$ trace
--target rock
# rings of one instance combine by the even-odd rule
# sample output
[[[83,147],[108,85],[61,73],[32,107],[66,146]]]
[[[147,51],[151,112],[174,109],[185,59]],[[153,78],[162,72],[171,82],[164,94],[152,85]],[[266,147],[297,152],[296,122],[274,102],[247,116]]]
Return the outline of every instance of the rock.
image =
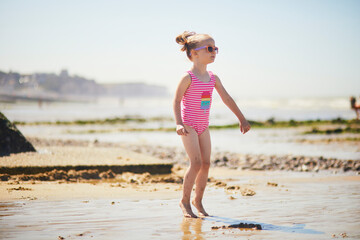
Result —
[[[0,157],[10,155],[11,153],[32,152],[36,152],[35,148],[33,146],[22,134],[16,127],[14,124],[12,124],[0,111]]]
[[[216,179],[213,177],[209,177],[208,180],[208,182],[216,182]]]
[[[267,185],[270,186],[276,187],[279,185],[277,183],[267,182]]]
[[[240,190],[240,186],[229,186],[225,189],[228,190]]]
[[[60,170],[54,169],[54,170],[48,173],[49,179],[52,181],[56,180],[60,180],[65,179],[65,181],[68,177],[66,172],[62,170]]]
[[[243,165],[241,168],[241,170],[246,170],[251,169],[251,166],[249,165]]]
[[[172,167],[172,172],[175,172],[183,170],[183,167],[182,166],[178,164],[174,164],[173,169]]]
[[[32,191],[32,189],[30,188],[26,188],[24,187],[20,186],[16,188],[9,188],[6,190],[13,191]]]
[[[161,179],[161,182],[170,183],[176,183],[181,184],[183,183],[183,179],[181,177],[177,176],[168,176],[170,177],[165,177]]]
[[[215,184],[216,187],[225,187],[228,185],[226,183],[219,181],[218,180]]]
[[[262,171],[266,169],[266,166],[264,165],[261,164],[263,163],[257,163],[251,167],[251,170],[258,171]]]
[[[115,174],[110,170],[106,171],[108,172],[103,172],[99,174],[99,177],[103,179],[111,179],[115,178]]]
[[[253,229],[262,230],[262,228],[260,224],[243,223],[242,223],[238,223],[240,224],[236,224],[230,225],[226,228],[248,228]]]
[[[6,174],[0,174],[0,180],[3,181],[8,181],[10,179],[10,175]]]
[[[222,161],[219,159],[217,159],[214,161],[215,165],[217,165]]]
[[[308,167],[306,166],[308,165],[303,164],[301,167],[301,171],[304,171],[305,172],[309,171]]]
[[[72,170],[69,170],[67,174],[69,179],[78,179],[80,176],[78,172],[77,173],[74,169],[70,169]]]
[[[144,172],[146,173],[139,174],[135,174],[134,176],[136,181],[140,184],[148,183],[151,182],[152,178],[150,173],[148,172]]]
[[[79,176],[80,174],[81,178],[88,180],[89,179],[100,179],[98,170],[81,170],[83,171],[79,171]]]
[[[28,175],[22,174],[17,176],[17,181],[27,181],[31,180],[31,177]]]
[[[237,228],[244,229],[244,228],[251,229],[262,230],[262,228],[260,224],[244,223],[240,223],[238,224],[234,224],[226,226],[225,225],[223,226],[214,226],[210,229],[214,230],[223,229]]]
[[[353,169],[351,168],[353,167],[348,166],[344,166],[343,169],[344,172],[346,172]]]
[[[348,237],[347,233],[343,232],[345,233],[341,233],[340,236],[343,238],[347,238]]]
[[[360,161],[357,163],[356,164],[353,168],[354,171],[360,171]]]
[[[125,172],[118,176],[116,176],[116,178],[120,177],[120,181],[121,180],[128,183],[137,184],[141,184],[153,182],[154,183],[161,182],[161,180],[156,180],[152,179],[151,174],[147,172],[142,174],[135,174],[131,172]]]
[[[256,192],[250,189],[242,189],[241,192],[242,196],[252,196],[256,194]]]
[[[44,181],[49,181],[50,179],[48,175],[49,174],[44,173],[40,173],[33,176],[34,181],[35,180]]]

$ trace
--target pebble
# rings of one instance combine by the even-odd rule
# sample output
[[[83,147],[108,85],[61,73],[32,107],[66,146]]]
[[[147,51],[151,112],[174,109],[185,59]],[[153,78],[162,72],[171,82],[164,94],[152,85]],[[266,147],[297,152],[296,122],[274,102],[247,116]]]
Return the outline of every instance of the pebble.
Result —
[[[322,156],[312,156],[310,157],[306,156],[280,155],[242,154],[225,151],[213,152],[211,156],[211,166],[234,168],[232,169],[255,170],[259,171],[272,170],[297,171],[308,172],[318,172],[322,170],[360,171],[360,160],[346,160],[331,158],[326,158]],[[172,147],[144,145],[130,145],[126,147],[136,152],[150,155],[156,157],[184,166],[188,164],[188,159],[186,153],[183,149],[176,147]]]
[[[318,172],[322,170],[352,171],[359,172],[360,170],[360,160],[347,160],[331,158],[327,158],[323,156],[308,156],[278,155],[248,154],[242,154],[225,151],[214,151],[211,155],[211,166],[226,167],[235,169],[263,171],[270,170],[297,171],[310,172]],[[107,147],[121,147],[136,152],[153,156],[176,164],[178,169],[181,170],[181,167],[187,167],[189,160],[184,149],[179,147],[157,146],[152,145],[117,143],[109,143],[97,141],[93,142],[94,146]],[[75,140],[57,140],[34,138],[29,138],[30,142],[35,145],[48,146],[88,146],[89,141]],[[4,181],[8,177],[0,175],[0,180]],[[108,175],[104,174],[98,178],[112,177]]]
[[[276,183],[267,182],[267,185],[270,186],[277,187],[279,185]]]

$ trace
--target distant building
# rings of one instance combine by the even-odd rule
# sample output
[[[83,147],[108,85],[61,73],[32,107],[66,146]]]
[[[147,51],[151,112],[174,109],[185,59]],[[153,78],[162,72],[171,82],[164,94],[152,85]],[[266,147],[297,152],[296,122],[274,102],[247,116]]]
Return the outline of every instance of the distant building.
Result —
[[[20,88],[32,88],[36,89],[40,86],[39,85],[34,74],[21,74],[19,80]]]
[[[63,71],[62,69],[59,76],[62,78],[68,78],[69,76],[68,72],[65,68]]]
[[[137,97],[161,97],[168,96],[167,88],[162,86],[152,85],[139,82],[135,83],[103,84],[98,84],[95,80],[88,79],[75,75],[70,76],[67,70],[63,68],[59,75],[52,73],[21,74],[12,72],[6,73],[0,71],[0,92],[4,95],[12,94],[25,96],[30,95],[36,97],[51,96],[52,98],[73,97],[87,97],[108,96],[106,95],[115,96],[120,98]]]

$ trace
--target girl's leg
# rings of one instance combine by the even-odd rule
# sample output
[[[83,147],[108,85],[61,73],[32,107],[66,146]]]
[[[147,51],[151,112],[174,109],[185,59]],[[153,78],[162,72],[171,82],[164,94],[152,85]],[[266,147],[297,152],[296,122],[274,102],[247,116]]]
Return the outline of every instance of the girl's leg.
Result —
[[[201,167],[196,179],[195,197],[193,201],[192,202],[194,206],[198,209],[200,217],[201,216],[209,216],[206,212],[202,204],[202,201],[207,182],[208,178],[208,174],[210,165],[211,145],[211,142],[210,135],[208,127],[199,137],[199,141],[201,154],[202,158],[201,159]]]
[[[196,131],[192,128],[185,124],[185,128],[188,133],[188,136],[181,136],[184,146],[190,160],[190,165],[185,174],[183,186],[183,196],[180,202],[180,206],[182,210],[185,217],[192,217],[196,218],[197,217],[192,211],[190,202],[190,198],[194,183],[201,166],[201,154],[200,150],[199,139]]]

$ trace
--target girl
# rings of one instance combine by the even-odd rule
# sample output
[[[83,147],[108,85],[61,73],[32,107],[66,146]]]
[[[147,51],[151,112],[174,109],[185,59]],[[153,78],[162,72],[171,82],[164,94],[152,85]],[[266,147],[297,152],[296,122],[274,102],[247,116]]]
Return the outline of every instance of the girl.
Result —
[[[233,99],[227,92],[223,86],[218,76],[207,70],[207,65],[214,62],[218,49],[213,38],[206,34],[198,34],[186,31],[175,38],[176,42],[183,46],[181,50],[186,52],[187,56],[193,63],[192,67],[181,79],[176,91],[173,106],[176,123],[176,133],[181,136],[184,146],[190,160],[190,165],[185,174],[183,186],[183,196],[179,204],[183,212],[184,217],[198,218],[191,210],[190,197],[194,182],[196,186],[195,191],[195,196],[192,203],[197,209],[200,217],[209,216],[202,205],[202,200],[207,181],[210,164],[211,144],[209,130],[209,113],[211,105],[213,88],[215,88],[223,101],[237,117],[240,123],[240,129],[243,134],[250,130],[250,126]]]

